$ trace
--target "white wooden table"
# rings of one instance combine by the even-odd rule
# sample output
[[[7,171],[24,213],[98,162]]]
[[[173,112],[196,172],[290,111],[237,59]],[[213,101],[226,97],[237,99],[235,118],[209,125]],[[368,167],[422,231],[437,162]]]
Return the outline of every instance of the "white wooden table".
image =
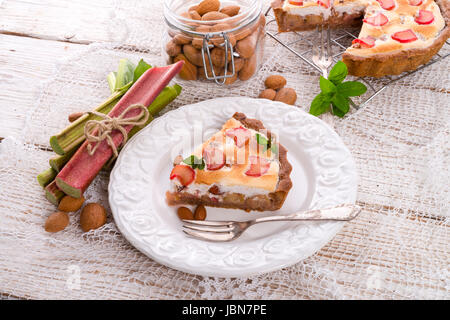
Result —
[[[113,1],[107,0],[78,0],[76,4],[71,0],[0,0],[0,141],[7,136],[20,134],[29,109],[36,100],[40,82],[51,76],[55,66],[55,61],[70,55],[90,43],[108,41],[107,19],[113,8]],[[81,18],[85,28],[81,28],[79,23],[75,29],[73,22]],[[325,260],[328,254],[318,252]],[[1,293],[0,287],[0,298],[7,295]],[[424,216],[419,219],[429,219]]]

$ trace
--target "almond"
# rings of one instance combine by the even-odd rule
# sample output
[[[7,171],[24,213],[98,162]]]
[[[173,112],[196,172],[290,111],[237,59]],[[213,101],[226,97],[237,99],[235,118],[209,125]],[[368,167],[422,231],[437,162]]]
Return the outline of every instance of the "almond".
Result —
[[[198,5],[194,5],[194,6],[189,7],[188,12],[193,11],[197,11],[198,7]]]
[[[169,36],[172,38],[174,37],[179,33],[176,31],[171,29],[167,29],[169,30],[167,31]]]
[[[225,81],[224,84],[229,85],[233,84],[237,79],[238,75],[238,72],[235,72],[234,76],[226,78],[225,77]],[[222,76],[224,75],[224,71],[222,71],[220,75]],[[231,74],[231,72],[227,72],[227,75],[230,76]],[[222,82],[223,80],[224,79],[219,79],[219,82]]]
[[[204,0],[197,5],[196,11],[202,16],[208,12],[217,11],[220,9],[220,1],[218,0]]]
[[[185,62],[179,74],[180,77],[185,80],[197,80],[197,69],[195,65],[194,65],[190,62],[188,60],[183,54],[178,54],[174,59],[174,63],[179,61],[181,60],[185,61]]]
[[[180,14],[180,16],[187,19],[191,19],[191,17],[189,13],[190,12],[184,12]]]
[[[189,44],[187,44],[183,46],[183,52],[186,58],[193,64],[200,67],[203,66],[203,60],[201,51],[197,49],[191,45]]]
[[[166,45],[166,51],[169,56],[176,56],[181,53],[181,46],[177,44],[172,40],[170,40]]]
[[[201,19],[203,21],[209,21],[220,20],[224,19],[229,18],[229,16],[223,13],[216,11],[212,11],[203,15]]]
[[[183,157],[181,155],[177,155],[179,156],[176,156],[173,162],[173,164],[174,166],[182,163],[183,161]]]
[[[73,212],[78,211],[81,207],[85,200],[84,196],[80,198],[75,198],[67,195],[62,198],[62,199],[58,206],[58,210],[65,212]]]
[[[275,90],[271,89],[265,89],[260,93],[259,98],[267,99],[270,100],[274,100],[275,97],[277,93]]]
[[[240,9],[240,7],[236,5],[229,5],[231,6],[226,6],[221,9],[220,12],[226,14],[231,17],[237,15],[239,13]]]
[[[198,78],[201,79],[207,79],[205,75],[205,71],[203,66],[198,68]],[[218,67],[213,65],[214,73],[217,76],[221,74],[222,74],[223,70],[221,67]],[[206,63],[208,75],[209,77],[213,77],[213,75],[211,71],[211,66],[210,68],[209,62]]]
[[[294,105],[297,99],[297,95],[294,89],[290,88],[281,88],[277,93],[275,97],[275,101],[278,101],[283,102],[290,105]]]
[[[252,32],[253,31],[249,28],[244,28],[244,29],[236,31],[234,34],[235,37],[237,41],[239,41],[245,38],[251,34]]]
[[[234,62],[235,72],[239,72],[243,67],[244,65],[244,61],[246,61],[242,58],[240,58],[234,57]],[[229,64],[228,67],[228,71],[232,72],[232,64]]]
[[[247,59],[245,60],[243,68],[239,71],[239,75],[238,76],[241,81],[245,81],[251,78],[255,72],[256,71],[257,61],[256,55],[254,55]]]
[[[186,35],[182,34],[177,34],[173,39],[174,43],[178,45],[181,45],[188,44],[192,41],[192,37],[190,37]]]
[[[83,209],[80,215],[80,224],[83,231],[86,232],[90,230],[96,229],[102,226],[106,223],[107,217],[106,211],[104,207],[97,203],[88,203]]]
[[[266,23],[266,19],[264,14],[262,14],[260,15],[259,24],[261,28],[261,30],[264,30],[265,28]]]
[[[267,77],[265,81],[265,84],[266,88],[271,88],[269,89],[277,90],[282,88],[286,85],[287,81],[286,80],[283,76],[279,75],[272,75],[268,77]]]
[[[207,215],[206,209],[203,205],[199,205],[195,210],[194,215],[194,219],[197,220],[205,220]]]
[[[255,52],[258,36],[257,38],[257,33],[253,33],[253,34],[237,42],[236,46],[236,50],[242,58],[250,58]]]
[[[201,48],[202,50],[203,44],[203,39],[201,38],[194,38],[191,43],[191,45],[195,48],[200,50]]]
[[[202,18],[198,12],[194,10],[190,10],[192,11],[189,11],[189,13],[191,17],[191,19],[196,20],[201,20]]]
[[[79,118],[85,114],[82,112],[76,112],[78,113],[73,113],[68,116],[68,118],[69,122],[73,122],[77,120]]]
[[[213,48],[211,51],[211,60],[214,65],[218,67],[224,67],[225,65],[225,50],[224,50],[217,48]],[[231,62],[231,56],[228,51],[227,59],[229,63],[230,60]]]
[[[59,211],[52,214],[48,217],[45,223],[45,231],[55,233],[53,232],[58,232],[64,230],[67,226],[69,223],[69,216],[64,212]]]
[[[203,37],[195,37],[192,41],[192,46],[197,49],[202,49],[203,45]],[[211,26],[200,26],[196,28],[196,32],[202,33],[206,33],[204,34],[211,32],[212,28]]]
[[[184,207],[180,207],[179,209],[178,207],[177,213],[178,217],[182,220],[193,220],[194,218],[194,216],[192,212],[189,208]]]
[[[225,31],[231,29],[231,25],[224,23],[219,23],[212,27],[211,30],[213,32]],[[217,36],[213,38],[212,37],[211,41],[214,45],[220,48],[224,48],[224,37],[222,36]],[[236,44],[236,39],[234,35],[228,33],[227,35],[230,43],[233,48]]]

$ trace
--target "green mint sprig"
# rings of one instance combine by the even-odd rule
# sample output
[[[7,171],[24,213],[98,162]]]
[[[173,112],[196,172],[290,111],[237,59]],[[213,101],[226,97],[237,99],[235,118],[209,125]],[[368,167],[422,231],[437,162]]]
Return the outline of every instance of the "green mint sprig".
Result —
[[[256,139],[257,143],[263,146],[263,152],[270,148],[272,153],[277,154],[278,152],[278,148],[277,144],[272,142],[272,140],[270,140],[270,141],[260,134],[258,132],[256,135]]]
[[[330,110],[330,105],[334,106],[331,109],[333,114],[342,118],[349,111],[350,103],[349,97],[358,96],[362,95],[367,91],[367,87],[363,83],[356,81],[350,81],[342,82],[348,76],[348,70],[346,64],[340,60],[330,71],[328,79],[321,76],[319,82],[321,91],[312,101],[309,113],[313,115],[318,116]]]
[[[200,159],[194,155],[192,155],[183,160],[184,163],[192,167],[192,169],[196,169],[203,170],[205,167],[205,163],[202,157]]]

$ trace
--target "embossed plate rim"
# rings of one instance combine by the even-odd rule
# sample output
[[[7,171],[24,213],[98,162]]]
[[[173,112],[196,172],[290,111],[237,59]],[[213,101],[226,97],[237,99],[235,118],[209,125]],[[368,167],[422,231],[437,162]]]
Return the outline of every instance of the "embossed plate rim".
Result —
[[[335,188],[337,193],[345,194],[344,202],[355,203],[357,188],[357,175],[354,161],[348,149],[334,130],[321,120],[297,108],[280,103],[263,99],[256,99],[241,97],[227,97],[203,101],[195,104],[183,106],[167,113],[156,119],[128,142],[120,154],[112,171],[108,188],[109,192],[109,201],[114,219],[120,231],[131,244],[145,254],[159,263],[181,271],[205,276],[228,277],[245,277],[277,270],[294,264],[310,256],[322,248],[326,243],[330,241],[343,226],[344,222],[324,222],[301,227],[289,228],[277,234],[264,238],[267,243],[280,241],[284,244],[290,243],[281,247],[284,252],[278,254],[268,253],[267,248],[263,250],[264,244],[259,244],[262,240],[253,241],[258,247],[245,248],[248,244],[240,244],[244,249],[234,248],[228,244],[204,242],[186,237],[181,231],[171,234],[158,230],[154,233],[155,226],[164,227],[157,215],[141,214],[143,210],[139,209],[134,210],[131,218],[124,213],[119,201],[121,194],[117,186],[125,159],[128,155],[132,157],[133,148],[138,151],[137,142],[140,137],[165,123],[178,114],[183,115],[187,109],[191,112],[203,112],[206,117],[213,117],[212,113],[228,112],[237,111],[246,113],[248,117],[253,117],[261,110],[277,110],[277,114],[287,116],[292,113],[298,113],[299,118],[323,131],[332,143],[328,144],[343,154],[343,162],[336,167],[344,167],[347,172],[343,175],[347,182],[339,181],[341,189]],[[324,207],[330,201],[337,205],[342,202],[329,198],[321,198],[318,193],[327,191],[325,187],[316,187],[315,195],[311,201],[314,207]],[[160,246],[168,245],[169,252],[175,242],[177,249],[184,247],[181,255],[171,257],[167,254],[161,253]],[[239,264],[241,255],[246,253],[251,255],[254,249],[253,255],[259,259],[259,265],[247,264]],[[306,241],[313,245],[295,248],[295,240],[299,233],[308,234]],[[259,117],[265,124],[271,122],[263,116]],[[214,247],[215,252],[207,251],[204,246]],[[302,128],[288,126],[286,129],[302,130]],[[220,254],[225,248],[232,248],[224,255]],[[170,240],[168,244],[163,242],[163,238],[168,236]],[[316,233],[312,236],[308,235],[311,228]],[[327,144],[316,146],[322,150]],[[205,252],[209,254],[206,259],[202,256]],[[136,226],[130,224],[131,219],[135,224],[140,223]],[[136,228],[144,234],[139,235]],[[146,219],[152,222],[146,225]],[[211,112],[211,105],[215,106]],[[153,210],[147,208],[145,212]]]

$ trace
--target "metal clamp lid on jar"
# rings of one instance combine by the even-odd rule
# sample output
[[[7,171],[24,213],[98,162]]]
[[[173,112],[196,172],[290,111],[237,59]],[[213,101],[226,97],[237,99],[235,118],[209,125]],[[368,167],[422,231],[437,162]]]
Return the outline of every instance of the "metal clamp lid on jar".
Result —
[[[209,33],[205,35],[203,39],[202,52],[203,65],[205,73],[206,79],[210,80],[214,80],[216,83],[221,85],[225,83],[227,78],[231,78],[235,76],[234,54],[233,47],[226,32],[223,31],[219,33],[225,41],[219,45],[224,47],[225,53],[224,59],[225,59],[224,71],[224,75],[217,75],[216,76],[211,57],[210,49],[214,47],[214,44],[209,44],[209,40],[216,35],[213,33]],[[205,50],[208,57],[208,61],[210,68],[212,76],[211,78],[208,74],[207,66],[205,58]],[[231,74],[227,74],[228,70],[228,53],[231,57],[231,63],[232,69]]]
[[[202,52],[203,68],[204,68],[206,80],[214,80],[217,84],[221,85],[225,84],[227,78],[231,78],[235,76],[236,72],[234,62],[235,53],[231,44],[228,34],[235,32],[248,26],[257,21],[260,13],[258,13],[246,21],[237,27],[224,31],[204,33],[191,30],[182,30],[183,33],[193,37],[203,37]],[[220,36],[224,41],[220,45],[216,45],[222,47],[225,51],[224,60],[225,58],[224,75],[217,75],[216,76],[212,61],[210,48],[211,50],[215,45],[208,42],[212,39],[217,40]],[[166,24],[171,28],[181,30],[178,21],[171,21],[166,14],[165,17]],[[230,56],[232,69],[230,74],[226,73],[228,72],[229,54]],[[207,65],[207,61],[210,66],[210,71],[212,76],[207,75],[209,74]],[[195,20],[185,19],[192,23],[199,23]],[[168,9],[167,5],[164,9]],[[260,7],[258,11],[262,11]],[[214,21],[207,21],[210,23]],[[207,57],[208,61],[206,59],[205,54]]]

